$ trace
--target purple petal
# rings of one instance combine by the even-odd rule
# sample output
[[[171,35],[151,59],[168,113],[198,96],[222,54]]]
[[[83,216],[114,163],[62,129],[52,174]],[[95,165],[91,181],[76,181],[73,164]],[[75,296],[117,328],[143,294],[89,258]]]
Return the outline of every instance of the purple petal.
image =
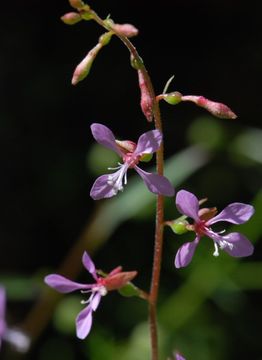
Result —
[[[101,295],[98,291],[93,298],[90,304],[93,311],[97,311],[96,310],[100,302],[101,298]]]
[[[107,127],[104,125],[97,123],[93,123],[91,126],[91,131],[93,136],[98,143],[114,151],[122,157],[122,153],[118,147],[115,142],[115,137],[111,130]]]
[[[46,276],[44,280],[47,285],[62,293],[68,293],[76,290],[87,289],[91,288],[93,286],[91,285],[83,284],[75,282],[72,281],[60,275],[56,274],[53,274]]]
[[[194,254],[196,248],[199,242],[200,238],[198,237],[197,236],[193,242],[188,242],[184,244],[178,249],[175,259],[175,267],[178,268],[184,267],[188,265],[191,261]]]
[[[181,190],[177,193],[176,198],[176,206],[178,210],[181,214],[185,215],[195,220],[196,222],[199,221],[198,210],[199,212],[199,202],[196,196],[193,194],[185,190]]]
[[[239,203],[233,203],[229,205],[216,216],[210,220],[206,225],[210,225],[220,221],[224,221],[229,222],[235,224],[241,224],[249,220],[252,215],[254,214],[254,210],[253,206],[247,204]]]
[[[253,254],[254,248],[253,244],[243,235],[239,233],[235,232],[224,236],[221,236],[215,233],[210,232],[208,235],[210,237],[221,247],[222,244],[222,249],[228,253],[230,255],[234,257],[244,257],[249,256]]]
[[[80,339],[84,339],[89,333],[91,329],[92,325],[92,309],[91,305],[89,305],[81,311],[78,315],[76,319],[76,333],[78,338]]]
[[[145,153],[150,154],[156,152],[159,148],[161,144],[162,139],[162,135],[160,131],[158,130],[151,130],[141,135],[138,140],[137,146],[134,152],[136,155]]]
[[[166,177],[151,173],[146,172],[137,166],[133,167],[142,178],[144,182],[147,187],[152,193],[159,194],[166,196],[174,196],[175,191],[173,186],[172,185]]]
[[[186,360],[181,354],[177,353],[175,354],[176,360]]]
[[[96,269],[94,264],[87,252],[84,252],[84,253],[82,257],[82,262],[84,266],[93,277],[96,281],[97,280]]]
[[[6,292],[4,287],[0,287],[0,324],[2,319],[3,321],[5,318],[6,301]]]
[[[106,174],[108,175],[103,175],[97,178],[92,187],[90,192],[90,196],[95,200],[99,200],[103,198],[109,198],[114,196],[118,193],[117,192],[113,185],[109,185],[108,182],[110,175],[111,174]]]
[[[89,333],[91,329],[92,325],[92,312],[96,310],[100,302],[101,298],[101,297],[100,293],[96,293],[91,301],[91,303],[79,313],[76,319],[76,327],[77,337],[80,339],[84,339]]]

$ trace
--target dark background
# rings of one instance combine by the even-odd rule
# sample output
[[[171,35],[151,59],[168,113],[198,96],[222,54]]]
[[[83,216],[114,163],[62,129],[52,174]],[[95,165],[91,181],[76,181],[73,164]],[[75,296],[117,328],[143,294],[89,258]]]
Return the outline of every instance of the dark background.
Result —
[[[70,84],[72,73],[75,67],[89,50],[95,45],[102,31],[94,22],[82,22],[74,26],[66,26],[58,18],[71,9],[66,1],[14,1],[1,3],[0,41],[1,45],[0,68],[0,92],[1,96],[0,119],[1,127],[0,136],[2,176],[0,182],[2,211],[0,229],[1,246],[0,259],[0,269],[3,274],[21,274],[28,276],[48,267],[56,267],[79,235],[95,206],[88,196],[94,178],[88,172],[86,156],[93,142],[89,128],[92,122],[100,122],[110,126],[114,132],[124,138],[135,139],[151,127],[144,119],[139,106],[139,92],[136,74],[129,64],[128,52],[116,37],[98,55],[88,78],[75,87]],[[167,80],[174,74],[175,78],[170,88],[186,94],[203,95],[211,99],[227,103],[238,115],[238,119],[228,125],[228,120],[220,120],[229,130],[231,136],[244,128],[261,128],[261,66],[262,60],[261,17],[259,2],[221,1],[188,1],[164,0],[158,3],[126,0],[128,1],[94,1],[90,4],[103,18],[109,14],[118,23],[131,22],[140,30],[139,36],[133,40],[151,75],[157,93],[161,92]],[[222,187],[219,179],[213,184],[204,179],[220,206],[229,201],[251,202],[261,185],[261,172],[251,170],[233,171],[231,163],[223,163],[223,155],[217,158],[221,175]],[[161,104],[166,134],[166,156],[187,147],[187,129],[195,118],[203,114],[203,110],[188,103],[173,107]],[[22,321],[32,302],[25,301],[21,307],[12,301],[10,306],[15,315],[10,315],[13,322]],[[205,187],[198,176],[188,186],[204,195]],[[49,336],[46,332],[34,348],[33,358],[38,360],[42,342]],[[104,261],[110,266],[107,250],[98,254],[100,265]],[[230,360],[245,358],[240,352],[230,348]],[[251,358],[261,359],[261,346],[257,345]],[[257,300],[258,293],[253,293],[249,304]],[[119,248],[115,245],[115,251],[125,251],[119,243]],[[248,342],[246,357],[253,346]],[[153,231],[144,226],[141,231]],[[256,306],[253,311],[251,318],[255,317]],[[241,341],[241,336],[232,340]],[[150,259],[147,264],[150,271]],[[259,259],[259,251],[255,256]]]

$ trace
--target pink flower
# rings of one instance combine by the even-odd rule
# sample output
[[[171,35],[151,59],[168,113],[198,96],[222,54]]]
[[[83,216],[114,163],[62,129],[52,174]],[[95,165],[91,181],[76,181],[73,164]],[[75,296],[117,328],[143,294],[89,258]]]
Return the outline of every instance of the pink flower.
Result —
[[[183,244],[178,250],[175,259],[175,266],[178,268],[187,266],[191,261],[201,237],[206,236],[212,239],[214,243],[215,250],[213,254],[215,256],[219,256],[219,249],[222,249],[230,255],[234,257],[243,257],[251,255],[253,252],[253,246],[249,240],[243,235],[237,232],[230,233],[222,236],[221,233],[212,231],[211,225],[221,221],[236,224],[240,224],[244,223],[250,219],[254,212],[253,206],[241,203],[233,203],[229,205],[216,216],[216,208],[206,209],[199,209],[199,201],[194,194],[184,190],[182,190],[177,193],[176,200],[176,205],[179,212],[194,220],[194,224],[189,226],[189,230],[193,230],[196,235],[194,241]]]
[[[94,123],[91,126],[92,133],[97,142],[106,147],[114,151],[122,158],[123,162],[119,164],[116,168],[108,168],[111,170],[117,170],[113,173],[100,176],[94,183],[90,192],[90,195],[95,201],[103,198],[109,198],[116,195],[119,191],[123,191],[123,185],[126,185],[127,181],[127,172],[129,168],[133,168],[142,178],[149,191],[167,196],[174,196],[174,189],[168,179],[163,176],[146,172],[137,166],[143,155],[151,154],[157,151],[160,146],[162,139],[162,134],[157,130],[152,130],[145,133],[140,136],[137,144],[130,141],[121,142],[116,140],[111,130],[107,127],[101,124]],[[126,147],[118,146],[122,143],[126,143]]]
[[[51,274],[45,277],[44,281],[49,286],[61,293],[68,293],[79,289],[84,294],[90,294],[89,298],[88,300],[84,300],[80,303],[88,305],[78,314],[76,320],[76,332],[78,338],[83,339],[89,334],[92,326],[92,318],[93,312],[97,309],[102,297],[106,295],[108,291],[119,289],[125,285],[135,277],[137,273],[136,271],[122,272],[122,268],[118,267],[113,270],[105,277],[101,277],[97,276],[95,265],[87,253],[85,251],[82,258],[82,263],[86,269],[92,276],[95,281],[93,284],[84,284],[72,281],[58,274]]]

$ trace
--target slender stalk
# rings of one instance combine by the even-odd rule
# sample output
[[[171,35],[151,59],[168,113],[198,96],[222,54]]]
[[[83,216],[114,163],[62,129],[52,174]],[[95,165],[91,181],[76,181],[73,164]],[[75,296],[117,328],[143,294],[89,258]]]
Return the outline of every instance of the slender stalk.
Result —
[[[153,266],[149,299],[149,320],[151,344],[151,356],[152,360],[159,360],[158,351],[158,342],[157,319],[157,313],[156,309],[159,289],[159,285],[161,266],[163,242],[163,233],[164,211],[163,195],[157,195],[155,229],[154,250]],[[156,98],[155,93],[151,79],[136,49],[129,39],[116,32],[115,33],[126,46],[135,60],[140,64],[139,70],[143,73],[144,80],[153,102],[153,113],[155,125],[155,128],[162,132],[162,126],[161,115],[158,102]],[[156,155],[156,162],[157,172],[159,175],[163,175],[164,159],[164,152],[163,141]],[[102,19],[91,9],[92,18],[99,24],[108,30],[109,30]]]

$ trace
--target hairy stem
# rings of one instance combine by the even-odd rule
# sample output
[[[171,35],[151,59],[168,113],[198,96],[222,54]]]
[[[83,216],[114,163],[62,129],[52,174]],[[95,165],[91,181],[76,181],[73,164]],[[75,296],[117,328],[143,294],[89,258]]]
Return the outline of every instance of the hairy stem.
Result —
[[[158,343],[157,320],[157,314],[156,310],[159,288],[160,273],[162,256],[163,238],[163,231],[164,211],[163,196],[158,194],[157,199],[156,210],[155,229],[154,252],[153,264],[149,302],[149,321],[150,327],[151,349],[151,356],[152,360],[158,360]],[[129,50],[132,56],[140,65],[139,69],[142,73],[148,90],[153,102],[153,113],[155,125],[155,128],[162,132],[162,123],[158,100],[156,100],[155,92],[149,75],[136,49],[129,39],[116,32],[114,32]],[[164,160],[163,141],[156,155],[156,162],[157,172],[159,175],[163,175]],[[112,30],[106,26],[104,22],[95,12],[91,10],[93,19],[99,24],[108,30]]]

